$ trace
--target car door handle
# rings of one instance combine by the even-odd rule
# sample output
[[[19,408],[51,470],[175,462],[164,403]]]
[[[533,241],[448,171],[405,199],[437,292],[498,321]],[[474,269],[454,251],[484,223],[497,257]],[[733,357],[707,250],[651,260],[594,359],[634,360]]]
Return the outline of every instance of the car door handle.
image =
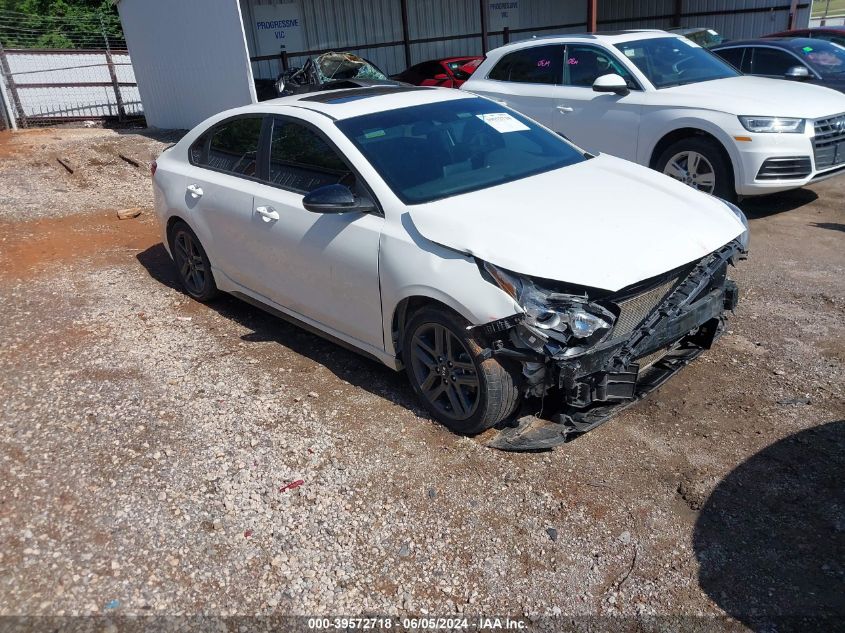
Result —
[[[568,113],[573,112],[573,108],[568,106],[561,105],[559,105],[555,107],[559,112],[564,113]]]
[[[195,199],[199,199],[203,195],[203,191],[201,187],[195,184],[187,185],[187,190],[191,196],[191,197]]]
[[[278,212],[272,207],[268,206],[260,206],[255,208],[256,213],[262,216],[263,221],[268,222],[272,221],[279,220],[280,217]]]

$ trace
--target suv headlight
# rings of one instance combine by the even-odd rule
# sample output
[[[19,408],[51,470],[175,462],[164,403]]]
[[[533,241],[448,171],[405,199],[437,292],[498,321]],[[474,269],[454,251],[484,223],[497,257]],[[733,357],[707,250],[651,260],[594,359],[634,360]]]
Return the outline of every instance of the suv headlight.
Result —
[[[723,199],[720,199],[742,223],[746,229],[737,239],[739,240],[743,253],[747,253],[749,248],[750,238],[750,232],[747,218],[742,210],[735,205]]]
[[[508,272],[484,261],[484,268],[500,288],[516,300],[526,314],[522,325],[527,326],[542,341],[552,338],[575,351],[585,349],[602,341],[609,333],[615,321],[615,315],[600,305],[589,302],[586,297],[582,296],[559,293],[537,286],[531,279]],[[531,346],[537,347],[532,341]]]
[[[805,119],[799,118],[772,117],[770,116],[739,116],[738,119],[746,130],[756,133],[803,133],[805,125]]]

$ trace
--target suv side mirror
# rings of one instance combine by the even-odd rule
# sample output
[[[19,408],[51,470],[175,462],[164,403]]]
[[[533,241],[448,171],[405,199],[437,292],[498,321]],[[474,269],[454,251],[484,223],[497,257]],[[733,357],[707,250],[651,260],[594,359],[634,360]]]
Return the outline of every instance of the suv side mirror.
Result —
[[[373,203],[369,200],[356,198],[352,191],[346,186],[339,184],[333,184],[320,187],[305,195],[303,199],[303,205],[305,209],[313,213],[334,214],[353,212],[370,212],[375,208]]]
[[[789,68],[786,72],[784,77],[787,79],[799,81],[805,81],[811,78],[809,70],[805,66],[797,65]]]
[[[617,74],[613,73],[609,73],[601,76],[596,79],[592,86],[593,91],[604,93],[614,93],[621,96],[631,93],[624,78]]]

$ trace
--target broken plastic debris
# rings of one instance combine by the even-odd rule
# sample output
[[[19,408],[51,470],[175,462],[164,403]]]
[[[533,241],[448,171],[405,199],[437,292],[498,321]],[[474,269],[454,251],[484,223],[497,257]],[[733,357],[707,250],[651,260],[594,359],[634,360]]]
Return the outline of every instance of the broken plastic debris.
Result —
[[[120,606],[120,602],[118,599],[114,599],[112,600],[106,604],[105,608],[108,610],[116,609]]]
[[[253,532],[251,529],[249,529],[244,532],[244,536],[245,538],[249,538],[252,536]]]
[[[297,488],[304,484],[304,480],[296,480],[287,484],[286,484],[279,489],[279,492],[284,492],[288,490]]]

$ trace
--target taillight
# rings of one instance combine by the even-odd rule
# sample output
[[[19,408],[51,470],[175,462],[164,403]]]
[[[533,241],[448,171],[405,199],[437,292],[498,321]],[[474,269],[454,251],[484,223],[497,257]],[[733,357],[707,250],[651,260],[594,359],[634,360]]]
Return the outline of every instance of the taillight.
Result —
[[[156,172],[157,168],[157,163],[156,161],[152,161],[150,165],[150,168],[151,176],[154,176]]]

